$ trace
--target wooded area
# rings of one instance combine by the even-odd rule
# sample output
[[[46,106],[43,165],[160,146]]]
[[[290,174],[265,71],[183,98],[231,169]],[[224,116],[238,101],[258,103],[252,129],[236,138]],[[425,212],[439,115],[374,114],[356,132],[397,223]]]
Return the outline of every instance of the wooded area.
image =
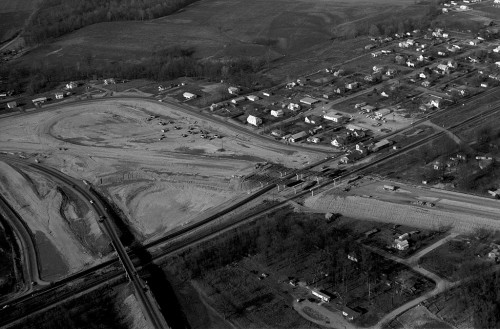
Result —
[[[147,20],[171,14],[184,7],[196,1],[197,0],[87,0],[44,0],[40,2],[39,8],[29,21],[25,29],[24,36],[28,44],[38,44],[52,38],[55,38],[88,25],[102,22],[132,20]]]
[[[166,81],[181,77],[205,78],[215,81],[223,80],[252,89],[256,87],[261,88],[269,87],[274,83],[267,77],[259,73],[266,63],[263,59],[241,58],[230,60],[206,60],[198,59],[193,56],[195,50],[189,49],[172,48],[154,51],[149,58],[141,63],[107,63],[94,63],[92,54],[85,54],[83,62],[76,66],[66,67],[55,67],[43,62],[35,62],[30,66],[4,67],[0,68],[0,76],[6,77],[5,89],[13,90],[17,93],[25,91],[30,94],[34,94],[52,89],[58,85],[67,81],[98,78],[135,79],[143,78],[155,81]]]

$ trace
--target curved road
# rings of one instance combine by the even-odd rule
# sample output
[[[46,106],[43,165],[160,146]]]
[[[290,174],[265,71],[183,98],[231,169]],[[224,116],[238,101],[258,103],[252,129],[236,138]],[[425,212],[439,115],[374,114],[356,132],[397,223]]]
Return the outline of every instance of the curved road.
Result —
[[[29,292],[33,287],[33,283],[41,285],[49,285],[50,283],[43,280],[40,275],[39,257],[38,254],[35,240],[30,230],[19,215],[15,211],[8,203],[6,199],[0,194],[0,205],[6,216],[5,218],[11,227],[19,242],[22,256],[23,272],[25,282]]]

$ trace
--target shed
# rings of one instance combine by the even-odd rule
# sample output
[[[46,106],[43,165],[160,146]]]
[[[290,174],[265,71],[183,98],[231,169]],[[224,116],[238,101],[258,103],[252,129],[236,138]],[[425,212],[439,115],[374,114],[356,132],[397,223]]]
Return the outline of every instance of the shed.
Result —
[[[303,131],[300,132],[293,135],[289,137],[289,141],[293,143],[297,142],[308,136],[307,132]]]
[[[357,312],[346,306],[344,306],[342,310],[342,312],[343,316],[347,318],[350,321],[352,321],[360,316],[360,313]]]

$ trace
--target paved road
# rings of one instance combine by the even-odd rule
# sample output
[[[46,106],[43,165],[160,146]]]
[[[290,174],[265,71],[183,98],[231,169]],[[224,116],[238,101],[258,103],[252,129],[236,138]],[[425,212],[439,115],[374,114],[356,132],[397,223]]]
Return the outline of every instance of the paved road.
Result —
[[[393,261],[400,263],[411,268],[415,271],[435,282],[436,284],[435,288],[427,293],[404,304],[387,314],[374,325],[365,329],[381,329],[386,324],[404,312],[426,300],[437,295],[458,284],[458,282],[452,283],[423,268],[418,265],[418,260],[425,255],[435,249],[457,236],[457,234],[451,234],[427,247],[407,259],[402,259],[372,246],[362,245],[367,249]],[[304,301],[300,303],[294,302],[293,308],[301,315],[310,321],[328,327],[337,329],[342,328],[356,329],[356,326],[341,315],[340,311],[336,312],[332,312],[324,308],[317,304]],[[323,321],[311,318],[301,309],[305,306],[308,306],[317,311],[329,320]]]
[[[79,181],[68,177],[54,169],[38,164],[31,164],[31,166],[54,178],[59,183],[74,191],[78,195],[90,202],[97,214],[101,219],[107,234],[111,240],[114,247],[131,283],[132,283],[135,289],[135,294],[144,311],[144,315],[148,319],[155,329],[164,329],[168,327],[155,301],[146,285],[139,276],[113,225],[109,216],[106,204],[94,193],[81,186]]]

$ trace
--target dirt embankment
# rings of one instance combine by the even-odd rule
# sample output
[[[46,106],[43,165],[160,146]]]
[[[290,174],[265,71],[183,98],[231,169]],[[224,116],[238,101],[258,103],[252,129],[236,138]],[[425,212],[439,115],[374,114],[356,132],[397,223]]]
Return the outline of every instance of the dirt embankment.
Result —
[[[446,212],[440,210],[409,205],[403,205],[365,197],[353,196],[341,197],[337,195],[333,195],[327,192],[316,196],[307,198],[305,202],[306,206],[316,211],[340,213],[346,216],[359,219],[401,224],[429,229],[437,229],[441,227],[452,227],[455,231],[467,232],[482,227],[493,229],[500,229],[500,221],[470,215],[470,214]]]
[[[67,196],[63,196],[55,184],[37,173],[31,172],[22,174],[7,164],[0,162],[0,192],[20,215],[30,228],[35,237],[36,243],[41,260],[42,277],[52,280],[78,270],[97,261],[98,257],[92,255],[93,249],[89,246],[100,237],[101,233],[91,227],[88,223],[94,220],[94,215],[90,209],[80,207],[78,212],[74,210],[75,206]]]

